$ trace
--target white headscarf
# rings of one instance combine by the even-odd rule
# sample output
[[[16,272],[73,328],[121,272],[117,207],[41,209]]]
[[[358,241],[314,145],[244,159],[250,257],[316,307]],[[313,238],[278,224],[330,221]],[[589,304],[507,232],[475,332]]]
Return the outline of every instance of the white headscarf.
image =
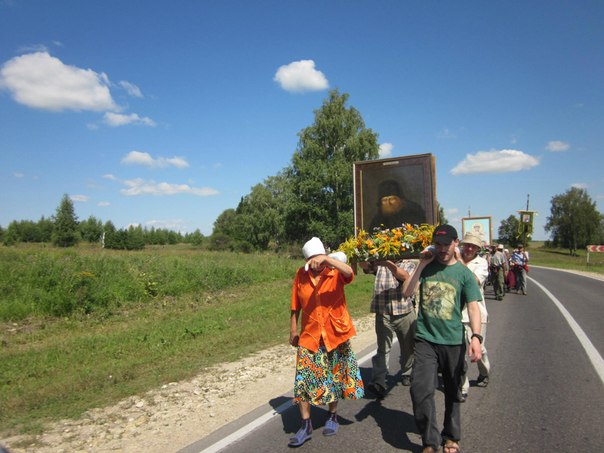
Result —
[[[306,260],[316,255],[322,254],[326,253],[324,246],[320,239],[314,236],[313,238],[306,242],[303,247],[302,252]]]

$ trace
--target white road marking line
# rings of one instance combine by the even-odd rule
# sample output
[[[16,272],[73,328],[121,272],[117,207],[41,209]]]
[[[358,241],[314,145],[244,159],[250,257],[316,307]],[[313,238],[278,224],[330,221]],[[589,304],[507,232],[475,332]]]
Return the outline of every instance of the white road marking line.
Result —
[[[281,405],[274,410],[264,414],[252,422],[246,425],[229,435],[205,449],[200,451],[199,453],[216,453],[242,438],[248,434],[253,430],[259,427],[284,412],[292,406],[292,402],[291,400]],[[369,360],[377,352],[377,348],[356,361],[359,363],[363,363]],[[393,344],[398,340],[395,337]]]
[[[585,350],[587,354],[602,382],[604,385],[604,360],[585,333],[559,300],[545,287],[533,278],[528,279],[538,286],[550,299],[554,303],[568,323],[576,336]]]

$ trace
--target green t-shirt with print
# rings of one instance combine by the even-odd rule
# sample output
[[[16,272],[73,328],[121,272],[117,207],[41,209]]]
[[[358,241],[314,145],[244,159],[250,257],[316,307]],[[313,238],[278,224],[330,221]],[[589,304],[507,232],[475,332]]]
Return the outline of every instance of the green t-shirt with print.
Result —
[[[480,289],[472,272],[465,266],[459,262],[452,265],[442,264],[434,260],[423,269],[420,279],[420,302],[418,314],[416,336],[433,343],[447,345],[459,345],[464,343],[464,328],[462,322],[462,309],[468,301],[477,301],[481,299]]]

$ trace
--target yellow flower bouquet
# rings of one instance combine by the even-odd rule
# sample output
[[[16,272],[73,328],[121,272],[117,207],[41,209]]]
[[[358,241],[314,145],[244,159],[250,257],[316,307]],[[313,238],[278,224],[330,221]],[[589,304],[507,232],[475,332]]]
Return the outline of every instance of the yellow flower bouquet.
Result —
[[[381,260],[394,260],[409,257],[417,257],[421,251],[432,243],[432,237],[435,226],[427,224],[418,225],[404,224],[400,227],[394,228],[375,228],[372,234],[360,229],[357,235],[349,238],[338,247],[338,251],[344,252],[350,262],[357,262]]]

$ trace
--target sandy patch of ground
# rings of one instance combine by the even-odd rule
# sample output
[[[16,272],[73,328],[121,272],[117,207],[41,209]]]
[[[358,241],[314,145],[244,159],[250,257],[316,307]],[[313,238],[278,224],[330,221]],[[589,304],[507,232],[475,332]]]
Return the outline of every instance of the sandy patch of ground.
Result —
[[[35,436],[16,436],[0,441],[6,447],[13,453],[132,452],[161,453],[178,451],[271,400],[290,391],[293,386],[295,359],[295,349],[288,345],[281,345],[260,352],[240,361],[210,368],[188,381],[170,383],[145,394],[128,398],[113,406],[89,411],[78,420],[64,420],[50,426],[42,434]],[[374,343],[373,314],[355,321],[357,335],[351,342],[357,354]]]

